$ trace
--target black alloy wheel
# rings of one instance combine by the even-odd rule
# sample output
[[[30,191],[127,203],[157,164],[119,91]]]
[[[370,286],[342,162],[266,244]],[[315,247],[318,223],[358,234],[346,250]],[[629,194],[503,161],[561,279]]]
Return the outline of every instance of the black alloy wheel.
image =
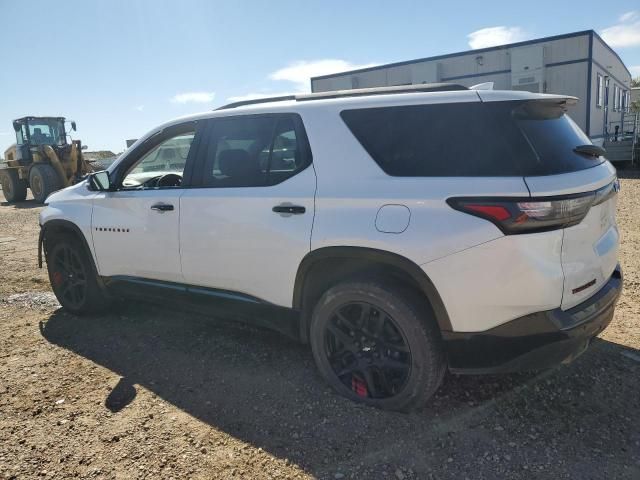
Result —
[[[351,302],[342,305],[335,310],[326,326],[325,339],[325,352],[333,371],[340,381],[359,396],[375,399],[381,399],[393,397],[404,388],[411,370],[411,353],[408,343],[392,317],[382,309],[366,302]]]
[[[85,265],[77,251],[73,249],[71,244],[63,244],[54,250],[51,260],[51,279],[52,285],[61,303],[72,310],[80,310],[86,302],[89,272],[86,271]]]
[[[326,290],[314,306],[310,321],[309,340],[315,361],[320,373],[331,387],[340,394],[352,400],[386,410],[411,411],[423,407],[441,384],[447,365],[439,328],[427,299],[410,286],[383,278],[361,276],[336,284]]]

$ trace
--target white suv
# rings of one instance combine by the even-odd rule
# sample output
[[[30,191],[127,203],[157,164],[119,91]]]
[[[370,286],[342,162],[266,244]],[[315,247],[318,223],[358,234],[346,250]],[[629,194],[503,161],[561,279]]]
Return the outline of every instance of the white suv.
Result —
[[[310,344],[321,375],[342,395],[385,409],[408,410],[421,406],[437,390],[447,369],[459,373],[488,373],[544,368],[576,358],[610,321],[623,283],[618,263],[619,233],[615,223],[616,171],[565,112],[576,98],[511,91],[476,90],[439,84],[315,94],[232,104],[217,110],[169,122],[143,137],[107,171],[93,174],[85,181],[51,195],[40,217],[41,237],[53,290],[66,310],[81,313],[105,307],[111,299],[122,296],[182,303],[206,311],[240,312],[247,320],[270,326]]]

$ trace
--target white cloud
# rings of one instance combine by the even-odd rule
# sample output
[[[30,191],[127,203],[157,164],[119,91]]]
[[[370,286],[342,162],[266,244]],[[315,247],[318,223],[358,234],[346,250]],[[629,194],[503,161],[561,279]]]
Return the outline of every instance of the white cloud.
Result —
[[[244,95],[235,96],[231,96],[227,98],[227,102],[235,102],[252,100],[265,98],[272,97],[276,97],[294,95],[301,92],[251,92]]]
[[[2,131],[1,133],[0,131],[0,136],[5,136],[10,135],[13,133],[11,132],[6,132]]]
[[[297,92],[308,92],[310,89],[310,78],[312,77],[371,67],[377,64],[354,64],[344,60],[336,59],[322,59],[311,61],[301,61],[295,62],[270,74],[269,79],[274,80],[285,81],[293,83]]]
[[[144,105],[137,105],[139,106],[135,106],[134,109],[135,110],[140,112],[144,110]]]
[[[600,32],[603,39],[612,47],[629,47],[640,46],[640,12],[636,11],[632,11],[623,14],[619,18],[619,23],[604,29]]]
[[[526,39],[527,35],[522,28],[515,26],[517,27],[495,26],[497,27],[488,27],[472,32],[467,35],[469,45],[472,49],[476,49],[502,45],[521,41]]]
[[[619,17],[619,22],[623,23],[636,20],[640,16],[638,11],[631,11],[623,14]]]
[[[180,104],[191,103],[209,103],[213,101],[215,97],[215,92],[186,92],[184,93],[180,93],[171,98],[171,102]]]
[[[640,65],[636,65],[634,66],[630,66],[629,69],[633,78],[640,78]]]

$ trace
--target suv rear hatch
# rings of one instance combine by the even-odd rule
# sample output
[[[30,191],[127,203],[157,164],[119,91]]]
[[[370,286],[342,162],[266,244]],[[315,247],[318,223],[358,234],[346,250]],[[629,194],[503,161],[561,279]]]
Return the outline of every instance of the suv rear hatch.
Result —
[[[514,108],[512,116],[530,147],[530,152],[520,158],[523,176],[531,195],[531,204],[537,208],[574,209],[571,225],[564,228],[561,255],[564,283],[561,309],[568,309],[582,302],[595,293],[608,281],[616,267],[619,247],[619,234],[615,220],[616,194],[619,189],[615,168],[604,158],[604,151],[592,145],[590,140],[565,112],[568,106],[575,103],[575,99],[552,97],[521,102]]]

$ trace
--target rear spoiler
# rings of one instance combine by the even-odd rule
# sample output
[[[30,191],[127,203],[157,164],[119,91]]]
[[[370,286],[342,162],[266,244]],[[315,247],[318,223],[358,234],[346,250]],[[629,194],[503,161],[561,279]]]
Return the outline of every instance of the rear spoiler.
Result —
[[[477,84],[470,87],[469,86],[469,90],[494,90],[494,82],[485,82],[483,83]]]
[[[486,84],[480,84],[469,88],[476,91],[482,102],[518,101],[525,102],[538,103],[538,102],[549,105],[554,105],[566,107],[576,105],[579,99],[574,96],[555,94],[540,94],[523,91],[494,91],[486,86]]]

